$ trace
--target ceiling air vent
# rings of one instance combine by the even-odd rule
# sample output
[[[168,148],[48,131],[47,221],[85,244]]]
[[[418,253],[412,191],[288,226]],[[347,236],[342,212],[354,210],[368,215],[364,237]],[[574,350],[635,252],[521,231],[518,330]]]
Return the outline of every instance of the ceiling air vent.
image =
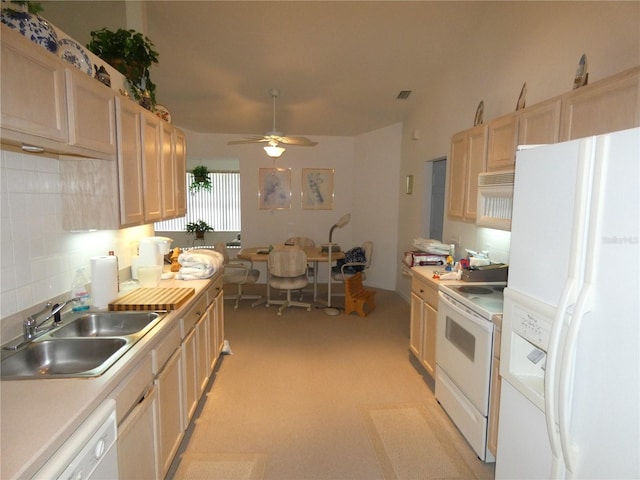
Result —
[[[403,100],[408,98],[412,92],[408,90],[401,90],[397,96],[397,99],[401,99]]]

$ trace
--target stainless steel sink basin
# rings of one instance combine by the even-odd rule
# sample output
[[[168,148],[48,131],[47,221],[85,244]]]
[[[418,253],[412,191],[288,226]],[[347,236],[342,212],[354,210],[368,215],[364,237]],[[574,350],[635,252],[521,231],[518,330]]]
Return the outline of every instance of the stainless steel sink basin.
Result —
[[[3,350],[0,366],[0,377],[4,380],[79,377],[93,377],[101,375],[110,367],[139,340],[158,324],[166,314],[165,312],[90,312],[70,314],[62,319],[63,325],[44,334],[35,340],[19,346],[17,350]]]
[[[129,343],[125,338],[69,338],[52,340],[34,341],[3,360],[1,366],[1,374],[3,378],[35,378],[94,376],[100,375],[116,361],[127,348]]]
[[[140,332],[146,327],[159,318],[159,314],[155,312],[111,312],[107,313],[89,313],[69,322],[51,333],[50,336],[55,338],[60,337],[111,337],[126,336]]]

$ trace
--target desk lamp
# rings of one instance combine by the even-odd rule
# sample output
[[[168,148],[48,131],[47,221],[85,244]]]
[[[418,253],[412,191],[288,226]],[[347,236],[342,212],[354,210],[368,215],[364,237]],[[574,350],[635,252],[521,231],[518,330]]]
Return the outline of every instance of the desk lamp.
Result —
[[[327,244],[322,246],[322,251],[328,252],[329,277],[328,278],[328,302],[325,311],[326,314],[334,316],[340,313],[338,309],[331,307],[331,295],[332,273],[331,271],[332,267],[332,251],[340,252],[340,246],[332,244],[332,233],[335,228],[341,228],[349,223],[351,217],[350,214],[346,214],[342,217],[331,227],[329,235],[329,243]]]

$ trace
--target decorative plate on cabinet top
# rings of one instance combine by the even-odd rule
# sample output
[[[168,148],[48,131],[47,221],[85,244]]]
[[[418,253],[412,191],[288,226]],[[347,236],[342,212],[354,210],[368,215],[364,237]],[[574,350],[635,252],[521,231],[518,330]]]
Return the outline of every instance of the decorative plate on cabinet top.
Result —
[[[575,76],[573,86],[573,90],[586,85],[588,82],[587,59],[586,54],[583,54],[580,59],[578,65]]]
[[[482,101],[481,100],[477,108],[474,120],[474,126],[480,125],[483,123],[484,109],[484,102]]]
[[[64,38],[59,40],[58,55],[63,59],[81,70],[93,78],[93,70],[92,63],[84,48],[71,38]]]
[[[517,103],[516,110],[516,111],[525,108],[526,103],[526,99],[527,87],[526,82],[525,82],[522,87],[520,95]]]
[[[39,16],[27,12],[23,12],[6,9],[0,10],[0,22],[15,30],[33,42],[45,48],[55,54],[58,50],[58,41],[56,33],[52,26],[45,20]]]
[[[164,106],[160,104],[156,104],[154,108],[154,111],[157,116],[166,121],[171,124],[171,115],[167,108]]]

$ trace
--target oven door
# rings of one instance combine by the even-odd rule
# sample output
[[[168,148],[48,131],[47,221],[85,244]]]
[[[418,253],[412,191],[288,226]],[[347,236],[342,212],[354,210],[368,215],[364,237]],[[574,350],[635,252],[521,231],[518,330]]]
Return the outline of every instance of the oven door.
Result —
[[[475,407],[482,416],[487,417],[488,412],[493,333],[493,323],[461,305],[442,292],[439,292],[436,363]]]

